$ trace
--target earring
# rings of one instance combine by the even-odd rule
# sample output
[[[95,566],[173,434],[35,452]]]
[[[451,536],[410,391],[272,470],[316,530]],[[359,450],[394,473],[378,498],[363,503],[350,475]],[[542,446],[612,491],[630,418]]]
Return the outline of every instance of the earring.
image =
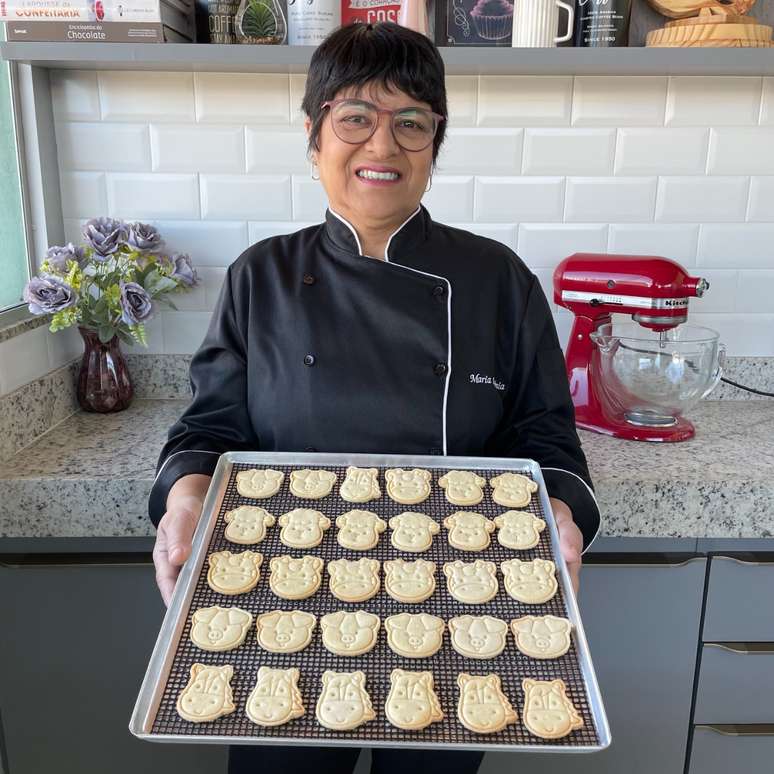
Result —
[[[429,177],[429,185],[425,190],[425,192],[431,191],[430,190],[432,186],[432,173]]]
[[[312,160],[310,167],[310,171],[311,179],[314,180],[318,180],[320,179],[319,174],[315,178],[314,171],[315,167],[317,166],[315,162],[313,161]]]

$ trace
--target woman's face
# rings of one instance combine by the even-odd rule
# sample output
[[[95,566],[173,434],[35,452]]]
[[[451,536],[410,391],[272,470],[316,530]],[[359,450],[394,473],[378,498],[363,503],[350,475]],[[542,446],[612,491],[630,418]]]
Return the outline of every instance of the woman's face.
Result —
[[[317,163],[321,182],[328,196],[330,207],[356,225],[360,222],[391,222],[402,223],[417,207],[425,190],[431,170],[433,144],[420,151],[405,151],[395,140],[388,115],[380,114],[376,131],[366,142],[357,145],[344,142],[334,133],[328,113],[327,109],[321,128],[318,141],[319,151],[312,150],[312,159]],[[418,107],[431,110],[429,103],[418,101],[396,88],[392,93],[375,83],[359,87],[349,87],[340,91],[334,99],[355,98],[367,100],[380,108],[391,110],[408,107]],[[399,177],[393,182],[371,181],[358,176],[357,172],[363,169],[398,172]],[[307,117],[305,123],[308,136],[311,126],[311,119]]]

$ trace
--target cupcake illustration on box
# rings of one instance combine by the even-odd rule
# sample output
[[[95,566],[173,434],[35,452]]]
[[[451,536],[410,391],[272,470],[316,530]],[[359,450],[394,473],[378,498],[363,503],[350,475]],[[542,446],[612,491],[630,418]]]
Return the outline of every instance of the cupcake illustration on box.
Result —
[[[506,0],[478,0],[470,12],[477,32],[481,38],[489,40],[499,40],[508,36],[512,31],[514,5]]]

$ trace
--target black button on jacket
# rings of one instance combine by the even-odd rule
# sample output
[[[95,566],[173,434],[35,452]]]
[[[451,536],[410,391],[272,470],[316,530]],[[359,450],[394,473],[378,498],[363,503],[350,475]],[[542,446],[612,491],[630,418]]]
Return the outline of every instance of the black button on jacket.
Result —
[[[537,280],[512,250],[495,241],[437,223],[421,205],[388,240],[385,261],[362,255],[355,228],[329,209],[322,224],[251,245],[229,268],[205,338],[192,360],[190,376],[194,399],[172,428],[161,452],[149,501],[150,517],[156,525],[165,511],[167,493],[177,479],[189,473],[212,474],[220,454],[227,451],[302,451],[312,447],[321,452],[427,454],[528,457],[541,464],[549,493],[569,504],[587,547],[599,528],[599,514],[576,429],[563,358],[548,304]]]

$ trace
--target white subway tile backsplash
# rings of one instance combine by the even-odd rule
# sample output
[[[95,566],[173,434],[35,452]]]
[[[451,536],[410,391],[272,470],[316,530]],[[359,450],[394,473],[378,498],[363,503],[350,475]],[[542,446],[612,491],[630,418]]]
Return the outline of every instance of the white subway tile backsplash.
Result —
[[[292,179],[292,194],[293,216],[294,220],[310,221],[316,223],[323,222],[325,215],[325,211],[328,205],[328,201],[326,192],[319,180],[312,180],[309,176],[294,175]]]
[[[164,349],[165,353],[184,354],[191,354],[197,350],[204,338],[212,315],[210,311],[183,311],[179,312],[163,312],[161,315],[163,333]]]
[[[451,222],[447,225],[457,228],[497,241],[515,251],[516,251],[518,230],[515,225],[507,224],[459,223]]]
[[[593,252],[606,253],[608,225],[604,224],[585,224],[581,225],[563,224],[527,224],[519,225],[518,247],[517,252],[530,268],[554,268],[564,258],[577,252]]]
[[[77,358],[79,361],[83,354],[84,348],[83,340],[76,325],[53,333],[47,330],[48,370],[55,370]]]
[[[659,127],[664,125],[667,86],[667,76],[638,76],[634,77],[620,76],[601,77],[597,76],[575,76],[574,94],[572,100],[572,126],[622,126]]]
[[[290,175],[280,175],[255,176],[249,175],[208,175],[202,174],[200,180],[203,219],[230,220],[237,219],[252,220],[291,220],[291,200]]]
[[[472,220],[473,214],[474,180],[473,176],[445,176],[434,174],[430,191],[424,194],[421,201],[431,213],[434,219],[445,222],[453,220],[457,221]]]
[[[62,213],[64,218],[81,218],[88,219],[100,216],[107,212],[107,193],[105,176],[104,172],[63,172],[60,176],[60,189],[62,205]]]
[[[248,126],[245,134],[247,163],[246,172],[254,174],[281,173],[279,174],[304,173],[310,174],[310,164],[306,156],[306,134],[300,127],[287,128]]]
[[[725,344],[728,353],[734,356],[770,356],[774,350],[774,314],[701,314],[691,315],[691,323],[701,325],[717,331],[720,335],[720,342]]]
[[[323,219],[320,217],[320,221],[312,222],[300,222],[297,220],[290,222],[268,222],[264,221],[248,223],[248,239],[251,246],[258,242],[271,237],[291,234],[310,226],[315,225]]]
[[[718,270],[702,268],[695,269],[695,273],[708,281],[710,286],[702,297],[690,299],[690,317],[697,313],[702,314],[728,314],[737,311],[751,311],[743,307],[737,308],[736,303],[739,272],[734,270]]]
[[[774,125],[774,77],[767,77],[763,79],[762,98],[760,121],[760,125]]]
[[[553,300],[553,269],[547,268],[541,269],[534,269],[533,272],[537,278],[553,313],[555,312],[557,307]]]
[[[711,129],[708,156],[707,173],[713,175],[743,174],[758,175],[774,175],[774,127],[752,127],[748,128],[729,128]]]
[[[195,102],[195,119],[200,122],[231,123],[267,123],[272,124],[289,123],[289,76],[284,74],[234,73],[195,73],[194,78]]]
[[[155,223],[166,243],[166,249],[172,252],[181,252],[189,254],[195,267],[203,266],[214,267],[228,267],[248,246],[248,235],[247,226],[244,221],[167,221],[161,220]]]
[[[107,180],[108,209],[111,215],[128,220],[154,218],[183,219],[200,218],[198,174],[134,174],[108,173]]]
[[[770,270],[739,270],[739,280],[737,288],[737,309],[750,313],[763,313],[774,314],[774,264]]]
[[[748,221],[770,221],[774,222],[774,176],[754,176],[751,178],[749,202],[747,217]]]
[[[226,274],[226,267],[212,267],[200,266],[197,270],[200,278],[200,282],[205,292],[205,309],[212,309],[219,297]]]
[[[45,374],[50,370],[47,339],[49,332],[45,326],[41,326],[0,343],[0,395],[8,394],[19,387]]]
[[[290,114],[290,122],[294,125],[303,125],[305,114],[301,107],[306,85],[306,74],[290,74],[289,78],[290,96],[289,106]]]
[[[616,129],[526,129],[524,141],[524,158],[522,172],[526,175],[612,175],[615,150]]]
[[[163,330],[163,320],[164,312],[157,312],[153,318],[144,323],[147,346],[143,346],[136,343],[131,345],[121,344],[122,350],[129,354],[161,354],[165,352]],[[180,313],[170,312],[170,314],[184,314]]]
[[[478,76],[459,75],[461,76],[447,76],[446,80],[447,102],[448,120],[447,124],[455,127],[472,126],[476,125],[478,92]]]
[[[99,86],[103,121],[137,121],[172,122],[193,121],[195,116],[194,105],[193,74],[184,72],[161,72],[153,74],[153,88],[148,88],[149,83],[148,74],[144,72],[104,70],[99,72]]]
[[[101,117],[97,77],[97,73],[92,71],[65,70],[51,69],[50,74],[50,84],[53,113],[56,121],[99,121]]]
[[[739,269],[771,269],[774,265],[774,224],[710,224],[701,224],[697,257],[697,266],[717,268],[735,267]]]
[[[666,126],[740,126],[757,124],[760,110],[761,79],[757,77],[713,76],[674,76],[669,79],[666,114]]]
[[[125,124],[61,122],[56,124],[56,138],[60,169],[68,170],[151,171],[151,157],[148,125],[143,123],[133,124]]]
[[[450,128],[437,160],[438,171],[442,174],[489,174],[508,175],[519,174],[521,166],[523,131],[518,129],[470,129],[466,128],[456,129]]]
[[[572,106],[573,79],[569,76],[506,76],[481,76],[478,105],[478,125],[490,127],[563,126],[569,125]]]
[[[687,268],[696,264],[696,257],[699,228],[698,224],[623,224],[615,223],[610,225],[608,252],[612,254],[660,256],[676,261]]]
[[[519,222],[523,221],[542,222],[561,221],[563,216],[565,177],[531,177],[476,177],[475,209],[474,216],[476,221],[487,222]]]
[[[660,177],[659,182],[655,220],[661,222],[695,222],[710,221],[727,222],[744,221],[749,185],[749,177],[688,177]]]
[[[165,126],[153,124],[150,128],[150,132],[153,166],[153,171],[166,172],[204,172],[243,173],[245,169],[244,140],[244,130],[242,126],[190,125]]]
[[[596,221],[645,222],[653,220],[657,187],[657,177],[604,178],[598,177],[569,177],[566,184],[565,208],[564,219],[568,222],[592,222]]]
[[[656,174],[677,175],[703,175],[706,169],[709,132],[708,128],[626,128],[619,129],[615,161],[615,175],[649,175]]]
[[[194,287],[171,294],[169,298],[178,311],[203,311],[208,309],[206,294],[206,289],[202,277],[204,272],[208,271],[208,267],[197,266],[196,271],[200,278],[200,282]],[[161,310],[165,313],[169,308],[162,305]]]

